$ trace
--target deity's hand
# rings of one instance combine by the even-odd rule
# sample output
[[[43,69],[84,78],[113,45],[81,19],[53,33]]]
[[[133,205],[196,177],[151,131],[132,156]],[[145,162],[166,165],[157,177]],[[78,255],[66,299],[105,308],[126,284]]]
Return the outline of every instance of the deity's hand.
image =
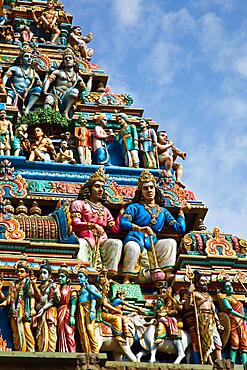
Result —
[[[150,236],[154,235],[154,233],[152,229],[150,228],[152,227],[146,226],[142,227],[140,227],[140,231],[144,233],[146,235]]]
[[[224,331],[225,328],[223,328],[225,327],[219,324],[218,325],[217,327],[219,331]]]
[[[93,223],[93,227],[92,230],[94,234],[94,229],[95,231],[98,236],[102,236],[104,234],[104,230],[100,225],[94,224]]]
[[[188,291],[189,294],[192,294],[195,290],[195,285],[192,283],[189,288]]]
[[[94,311],[90,311],[90,320],[93,321],[95,320],[95,312]]]
[[[74,316],[70,316],[69,321],[69,326],[74,327],[75,325],[75,317]]]
[[[44,312],[44,308],[41,308],[38,313],[37,316],[37,318],[41,316],[42,316],[42,315]]]

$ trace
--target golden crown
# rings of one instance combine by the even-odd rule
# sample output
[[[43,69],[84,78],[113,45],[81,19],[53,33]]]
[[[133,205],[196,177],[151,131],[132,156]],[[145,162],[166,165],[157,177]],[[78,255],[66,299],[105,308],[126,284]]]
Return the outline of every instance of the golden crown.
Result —
[[[148,171],[146,170],[144,170],[141,174],[138,179],[138,189],[141,189],[143,184],[147,182],[152,182],[155,186],[157,185],[155,177]]]
[[[100,181],[104,183],[108,180],[109,175],[106,175],[104,171],[104,167],[103,166],[99,166],[98,170],[90,176],[86,183],[88,184],[92,184],[96,182],[96,181]]]

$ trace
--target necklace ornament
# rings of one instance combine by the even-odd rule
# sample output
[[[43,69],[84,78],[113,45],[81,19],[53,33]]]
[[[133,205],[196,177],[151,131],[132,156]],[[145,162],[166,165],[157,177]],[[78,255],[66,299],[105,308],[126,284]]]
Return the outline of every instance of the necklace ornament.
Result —
[[[156,225],[157,223],[157,219],[159,216],[161,212],[161,210],[160,206],[155,204],[156,205],[149,206],[142,202],[142,203],[144,207],[150,215],[151,217],[151,223],[152,225]]]

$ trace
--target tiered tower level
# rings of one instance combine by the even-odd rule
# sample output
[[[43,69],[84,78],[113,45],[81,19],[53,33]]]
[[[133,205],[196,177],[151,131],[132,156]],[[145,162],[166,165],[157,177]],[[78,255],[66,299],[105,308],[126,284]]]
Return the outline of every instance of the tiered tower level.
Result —
[[[217,227],[209,232],[203,222],[208,209],[183,182],[183,162],[187,154],[176,148],[154,119],[145,116],[143,108],[134,108],[134,98],[128,94],[119,94],[108,87],[108,75],[97,63],[97,49],[94,54],[92,32],[82,36],[80,27],[73,27],[73,16],[67,12],[60,0],[0,0],[0,197],[0,248],[1,302],[5,302],[0,310],[0,328],[3,352],[12,350],[29,351],[59,351],[59,328],[55,325],[55,343],[52,348],[40,345],[37,338],[42,330],[39,318],[39,298],[32,296],[34,305],[29,313],[24,296],[35,287],[42,293],[43,282],[40,273],[44,259],[49,261],[54,290],[64,287],[58,277],[62,265],[75,290],[76,314],[84,286],[76,277],[81,270],[100,293],[100,276],[109,286],[104,299],[114,300],[119,289],[124,290],[126,294],[117,305],[123,307],[123,300],[141,312],[149,324],[153,317],[160,320],[162,309],[169,306],[168,295],[176,306],[175,313],[166,313],[171,320],[164,328],[169,339],[181,344],[180,333],[172,334],[172,320],[181,332],[181,323],[192,346],[190,363],[210,362],[205,353],[205,343],[198,319],[200,304],[195,311],[196,292],[188,291],[197,269],[208,281],[208,291],[214,302],[220,319],[228,328],[223,336],[224,355],[229,358],[231,321],[224,306],[224,296],[216,295],[219,288],[223,294],[225,281],[231,282],[237,301],[245,303],[247,275],[246,258],[247,242],[231,234],[223,234]],[[95,352],[89,339],[89,348],[83,341],[83,328],[76,322],[76,346],[63,351]],[[34,341],[33,348],[16,340],[26,319],[29,324]],[[120,349],[114,358],[120,359],[120,352],[134,361],[137,352],[131,350],[123,332],[122,342],[116,342]],[[144,184],[155,187],[163,201],[159,204],[156,198],[152,204],[152,188],[145,191]],[[30,267],[23,281],[18,274],[19,262]],[[176,357],[160,352],[158,358],[161,363],[174,361]],[[152,340],[163,339],[157,324]],[[60,302],[52,297],[51,304],[55,311],[59,309]],[[136,190],[141,194],[136,199],[137,209],[132,205]],[[103,247],[106,239],[113,241],[105,252]],[[15,311],[18,324],[15,329],[12,324]],[[103,226],[100,219],[105,217],[106,207],[109,213]],[[206,328],[206,336],[212,336],[211,328]],[[172,240],[168,250],[164,239]],[[25,314],[19,318],[22,303]],[[100,306],[102,300],[98,296],[96,307]],[[133,265],[138,252],[138,266]],[[108,278],[101,271],[108,268]],[[158,235],[150,237],[150,229]],[[99,185],[97,190],[91,190],[94,184]],[[25,291],[25,284],[29,284],[30,291]],[[93,297],[86,300],[93,305]],[[165,215],[163,205],[170,213]],[[41,321],[48,320],[43,313]],[[243,356],[246,349],[240,347]],[[134,242],[136,247],[127,247]]]

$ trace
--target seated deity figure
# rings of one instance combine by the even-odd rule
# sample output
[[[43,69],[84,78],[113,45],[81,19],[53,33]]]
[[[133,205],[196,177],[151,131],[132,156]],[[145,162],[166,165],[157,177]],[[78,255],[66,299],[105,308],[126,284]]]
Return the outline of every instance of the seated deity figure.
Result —
[[[80,162],[82,164],[89,164],[89,166],[92,162],[91,153],[91,135],[90,130],[86,127],[87,119],[84,115],[81,115],[78,119],[78,124],[79,122],[81,126],[75,127],[75,132],[76,144],[79,156]]]
[[[86,86],[82,78],[78,73],[79,68],[77,62],[76,64],[75,56],[72,49],[68,48],[64,51],[62,63],[59,68],[52,72],[48,77],[44,84],[44,93],[46,96],[44,104],[44,108],[52,108],[57,104],[59,109],[65,117],[69,119],[69,112],[75,102],[79,99],[80,95],[84,90],[89,91],[91,86],[92,78],[91,76]]]
[[[57,40],[61,32],[58,26],[59,20],[59,14],[57,10],[56,9],[56,5],[53,0],[48,0],[47,3],[46,9],[42,12],[41,16],[38,18],[35,13],[35,8],[32,8],[32,12],[33,18],[39,30],[39,27],[42,31],[43,30],[46,40],[48,36],[49,37],[51,43],[55,43]]]
[[[98,343],[96,338],[95,325],[96,313],[96,309],[97,301],[102,299],[102,295],[100,291],[93,285],[89,284],[88,277],[88,271],[84,268],[80,268],[78,272],[78,280],[80,284],[81,288],[78,293],[77,310],[76,323],[77,327],[80,337],[81,346],[84,353],[99,353]]]
[[[138,276],[141,269],[140,258],[144,251],[147,251],[151,273],[158,267],[162,269],[166,274],[166,280],[173,278],[172,271],[176,261],[176,241],[173,239],[164,239],[158,240],[157,234],[160,233],[165,225],[169,226],[175,231],[180,234],[185,233],[186,227],[183,209],[187,209],[187,205],[180,209],[176,220],[166,208],[164,208],[165,202],[165,198],[157,186],[154,176],[146,170],[140,174],[138,181],[138,186],[132,204],[128,205],[120,221],[121,228],[127,231],[128,233],[124,241],[124,249],[123,272],[125,278],[125,282],[129,284],[129,279]]]
[[[165,166],[166,177],[172,177],[172,170],[174,170],[176,177],[176,182],[180,187],[185,188],[185,186],[182,181],[183,171],[183,165],[180,164],[176,162],[176,158],[179,156],[183,158],[184,160],[186,157],[186,153],[181,151],[174,146],[174,142],[169,140],[168,141],[168,136],[166,131],[159,131],[158,134],[158,140],[157,145],[160,168],[162,165]]]
[[[138,146],[138,136],[137,131],[135,125],[129,123],[128,117],[126,114],[122,113],[118,113],[116,116],[117,120],[121,127],[121,129],[119,133],[116,137],[116,142],[122,141],[123,152],[125,163],[127,167],[132,167],[137,168],[139,167]]]
[[[10,306],[9,316],[13,339],[14,347],[16,351],[27,352],[35,352],[35,342],[31,327],[36,314],[35,309],[35,302],[34,293],[30,279],[30,272],[28,263],[24,260],[19,260],[16,264],[15,268],[17,277],[17,280],[10,285],[7,295],[5,299],[3,293],[0,298],[5,300],[0,304],[0,308]]]
[[[59,152],[56,158],[56,162],[60,163],[71,164],[75,164],[76,162],[73,156],[73,152],[70,148],[69,150],[68,142],[66,140],[62,140],[60,144],[60,147]]]
[[[142,158],[142,163],[145,168],[156,168],[157,166],[155,155],[156,148],[157,142],[157,136],[153,128],[150,128],[147,121],[143,119],[141,119],[140,124],[141,130],[139,134],[138,133],[139,138],[139,142],[140,154]]]
[[[12,67],[9,68],[3,77],[2,82],[6,89],[7,95],[7,105],[11,105],[16,104],[24,113],[28,113],[32,108],[38,100],[41,94],[42,90],[42,83],[38,75],[32,65],[32,55],[29,48],[26,47],[21,50],[19,54]]]
[[[32,286],[34,291],[34,295],[36,300],[37,322],[37,326],[36,339],[39,352],[56,352],[57,332],[57,310],[56,305],[58,302],[58,287],[53,281],[51,277],[51,266],[48,261],[49,260],[44,260],[40,266],[39,276],[41,283],[37,286],[35,277],[31,278],[32,282]]]
[[[30,150],[29,162],[30,161],[49,161],[52,159],[50,158],[56,159],[57,155],[51,139],[46,136],[43,131],[40,127],[36,127],[34,130],[35,142],[31,145]]]
[[[182,337],[180,335],[181,331],[180,329],[183,327],[183,321],[177,316],[182,309],[182,304],[175,299],[172,295],[172,287],[166,288],[164,286],[161,290],[157,300],[157,306],[156,306],[158,318],[157,323],[157,328],[155,344],[159,344],[167,337],[177,339]]]
[[[0,155],[10,155],[11,145],[14,139],[13,132],[13,126],[11,122],[7,119],[6,111],[3,109],[1,110],[0,111]]]
[[[90,60],[94,52],[93,49],[87,47],[87,45],[93,38],[93,37],[92,33],[88,33],[86,36],[82,36],[82,32],[80,26],[76,26],[72,27],[69,34],[67,38],[68,46],[75,50],[79,50],[81,58],[84,59]]]
[[[107,147],[107,141],[116,136],[114,135],[116,134],[107,134],[104,128],[106,127],[107,123],[107,119],[105,115],[106,114],[101,114],[97,116],[96,121],[96,125],[93,134],[93,143],[94,157],[94,161],[96,164],[105,165],[109,165],[110,163],[110,158],[109,153]]]
[[[104,188],[107,178],[102,167],[100,167],[95,173],[91,175],[82,188],[77,200],[72,202],[70,211],[71,213],[73,232],[74,231],[79,240],[80,248],[77,256],[86,266],[90,265],[97,269],[102,267],[102,265],[112,272],[116,274],[118,270],[118,264],[121,258],[122,242],[118,239],[109,239],[105,231],[106,227],[110,233],[117,234],[121,231],[119,224],[120,214],[115,222],[113,217],[110,212],[102,203],[104,196]]]
[[[129,331],[127,317],[122,317],[122,306],[121,308],[116,305],[111,304],[109,300],[108,293],[109,295],[111,281],[108,278],[107,273],[108,273],[106,269],[103,269],[100,273],[98,277],[98,287],[102,295],[101,303],[99,309],[99,319],[103,322],[110,326],[113,334],[116,340],[120,343],[126,344],[126,339],[129,337],[133,337]]]

